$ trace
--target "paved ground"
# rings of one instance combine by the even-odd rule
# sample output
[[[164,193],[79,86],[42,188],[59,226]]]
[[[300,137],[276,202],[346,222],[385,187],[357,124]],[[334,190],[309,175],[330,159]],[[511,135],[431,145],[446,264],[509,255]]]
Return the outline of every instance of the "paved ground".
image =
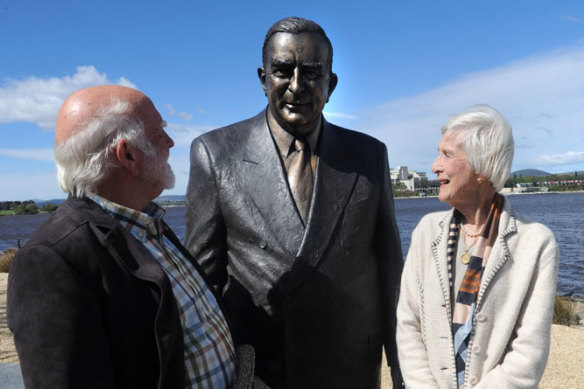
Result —
[[[0,381],[2,384],[2,389],[23,389],[24,385],[22,379],[19,364],[10,363],[0,363]]]

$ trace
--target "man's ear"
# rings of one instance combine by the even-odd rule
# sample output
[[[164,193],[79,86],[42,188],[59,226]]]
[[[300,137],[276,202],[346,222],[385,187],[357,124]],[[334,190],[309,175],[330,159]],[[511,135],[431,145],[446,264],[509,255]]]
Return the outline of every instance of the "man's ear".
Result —
[[[258,72],[258,76],[260,80],[265,95],[267,96],[266,87],[266,83],[265,85],[266,79],[266,73],[264,68],[262,67],[258,67],[257,72]]]
[[[118,162],[122,168],[128,172],[132,176],[139,176],[138,160],[139,156],[136,148],[131,145],[126,139],[122,139],[117,143],[115,150],[115,155]]]
[[[326,100],[327,104],[330,98],[330,97],[335,89],[338,82],[338,76],[334,73],[331,72],[329,79],[329,86],[328,95]]]

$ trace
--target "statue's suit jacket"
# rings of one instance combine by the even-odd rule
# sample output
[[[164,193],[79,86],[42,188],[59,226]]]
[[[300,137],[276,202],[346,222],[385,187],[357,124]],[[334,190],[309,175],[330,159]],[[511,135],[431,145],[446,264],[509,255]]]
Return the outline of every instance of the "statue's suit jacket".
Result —
[[[204,134],[193,141],[191,148],[191,166],[187,197],[186,247],[205,270],[222,294],[236,343],[251,343],[256,349],[256,373],[272,387],[303,388],[373,388],[378,386],[382,344],[386,344],[390,365],[398,367],[395,343],[395,306],[403,262],[394,211],[386,147],[372,137],[332,125],[324,120],[317,151],[318,157],[313,195],[306,228],[297,212],[277,150],[268,127],[265,110],[253,118]]]
[[[98,205],[91,200],[70,198],[39,228],[18,253],[10,267],[7,300],[8,326],[13,332],[26,388],[184,388],[184,347],[182,326],[170,282],[161,267],[142,244]],[[165,224],[165,235],[181,249],[181,244]]]

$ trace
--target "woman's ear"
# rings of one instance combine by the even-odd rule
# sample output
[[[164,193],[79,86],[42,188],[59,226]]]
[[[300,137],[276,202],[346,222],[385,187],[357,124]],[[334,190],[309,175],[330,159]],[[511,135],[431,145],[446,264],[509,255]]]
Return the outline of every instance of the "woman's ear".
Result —
[[[138,158],[140,157],[138,153],[136,148],[131,145],[126,139],[121,139],[116,146],[115,150],[115,154],[116,158],[122,169],[126,170],[130,175],[135,177],[139,175]]]

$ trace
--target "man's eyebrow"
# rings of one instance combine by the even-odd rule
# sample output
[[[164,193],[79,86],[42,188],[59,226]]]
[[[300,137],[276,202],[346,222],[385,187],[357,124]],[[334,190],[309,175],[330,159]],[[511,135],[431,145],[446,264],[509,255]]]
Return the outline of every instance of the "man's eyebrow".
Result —
[[[286,59],[274,58],[272,60],[272,66],[289,66],[293,64],[292,61]]]
[[[320,69],[323,66],[321,62],[303,62],[302,64],[301,62],[301,67],[304,68],[316,68]]]

